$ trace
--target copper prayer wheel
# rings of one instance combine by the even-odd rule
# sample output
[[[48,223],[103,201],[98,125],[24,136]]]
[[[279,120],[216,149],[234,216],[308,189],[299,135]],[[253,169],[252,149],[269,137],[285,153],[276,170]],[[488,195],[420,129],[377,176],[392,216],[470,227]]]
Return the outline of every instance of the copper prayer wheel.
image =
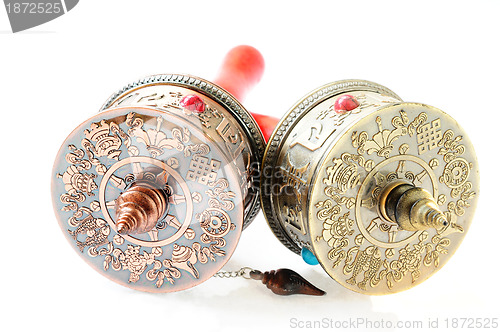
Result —
[[[479,191],[479,174],[476,156],[472,145],[464,131],[454,119],[439,109],[420,103],[403,102],[394,92],[378,84],[360,80],[346,80],[325,85],[306,95],[289,110],[272,133],[265,153],[261,181],[261,200],[265,216],[274,234],[288,248],[312,264],[319,263],[331,277],[345,287],[360,293],[376,295],[399,292],[419,284],[445,265],[462,241],[472,221]]]
[[[80,124],[64,142],[56,158],[52,176],[52,189],[54,208],[61,227],[69,242],[85,261],[100,273],[118,283],[138,290],[154,292],[172,292],[192,287],[211,277],[227,262],[234,250],[243,229],[251,223],[260,209],[258,178],[265,145],[265,140],[255,120],[234,96],[218,85],[194,76],[167,74],[150,76],[127,85],[111,96],[105,103],[98,114]]]

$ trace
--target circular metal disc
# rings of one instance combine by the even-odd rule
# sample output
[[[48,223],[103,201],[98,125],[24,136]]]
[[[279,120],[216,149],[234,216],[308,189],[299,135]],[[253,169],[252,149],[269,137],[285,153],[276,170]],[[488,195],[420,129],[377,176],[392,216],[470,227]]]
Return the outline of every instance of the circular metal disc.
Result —
[[[343,129],[329,147],[327,155],[323,157],[311,183],[308,217],[308,228],[314,252],[320,263],[331,277],[347,288],[362,293],[376,295],[398,292],[414,286],[425,280],[442,267],[457,249],[469,227],[476,206],[479,189],[479,175],[477,161],[473,147],[462,128],[450,116],[435,108],[417,103],[397,103],[378,110],[358,115],[359,119]],[[400,229],[397,224],[383,217],[378,210],[378,196],[385,186],[395,180],[401,180],[425,189],[430,192],[449,222],[448,226],[439,229],[431,228],[414,232]]]
[[[144,291],[167,292],[189,288],[209,278],[225,264],[232,254],[239,239],[243,226],[244,204],[240,178],[235,166],[217,142],[205,132],[203,123],[194,126],[193,115],[168,113],[151,107],[128,106],[105,110],[79,125],[64,142],[55,161],[52,177],[52,191],[54,208],[62,230],[73,247],[92,267],[105,276],[123,285]],[[115,199],[138,178],[161,177],[167,180],[165,189],[168,193],[168,210],[151,231],[137,235],[121,235],[116,232]]]

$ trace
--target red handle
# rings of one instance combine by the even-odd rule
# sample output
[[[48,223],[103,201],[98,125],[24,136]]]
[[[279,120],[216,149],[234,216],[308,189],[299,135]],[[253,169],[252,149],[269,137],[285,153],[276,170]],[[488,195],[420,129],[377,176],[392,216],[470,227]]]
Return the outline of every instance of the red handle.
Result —
[[[263,74],[265,65],[263,57],[259,51],[253,47],[245,45],[240,45],[230,50],[227,54],[220,69],[218,77],[213,81],[218,85],[225,89],[241,102],[251,88],[259,82]],[[279,120],[279,119],[269,116],[253,113],[252,114],[264,135],[266,141],[268,140]]]

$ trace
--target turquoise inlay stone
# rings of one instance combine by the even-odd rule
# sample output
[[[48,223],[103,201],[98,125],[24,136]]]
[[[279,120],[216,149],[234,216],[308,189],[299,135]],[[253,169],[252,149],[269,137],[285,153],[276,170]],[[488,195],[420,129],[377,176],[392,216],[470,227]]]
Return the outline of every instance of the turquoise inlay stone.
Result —
[[[301,256],[306,263],[310,265],[318,265],[319,263],[316,257],[310,250],[305,247],[303,247],[301,251]]]

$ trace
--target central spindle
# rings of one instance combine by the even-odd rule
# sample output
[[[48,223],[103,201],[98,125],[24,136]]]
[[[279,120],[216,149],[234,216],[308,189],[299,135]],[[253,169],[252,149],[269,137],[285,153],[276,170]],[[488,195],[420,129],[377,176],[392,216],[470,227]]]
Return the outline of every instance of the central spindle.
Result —
[[[379,212],[384,219],[397,223],[401,229],[409,231],[416,231],[432,228],[441,229],[449,224],[444,214],[440,211],[438,206],[432,195],[426,190],[403,181],[395,181],[388,184],[382,191],[379,197]]]
[[[146,233],[152,230],[164,215],[168,207],[167,195],[163,189],[160,189],[156,183],[144,180],[138,181],[133,184],[116,199],[116,221],[117,232],[123,235],[134,234],[139,234]]]

